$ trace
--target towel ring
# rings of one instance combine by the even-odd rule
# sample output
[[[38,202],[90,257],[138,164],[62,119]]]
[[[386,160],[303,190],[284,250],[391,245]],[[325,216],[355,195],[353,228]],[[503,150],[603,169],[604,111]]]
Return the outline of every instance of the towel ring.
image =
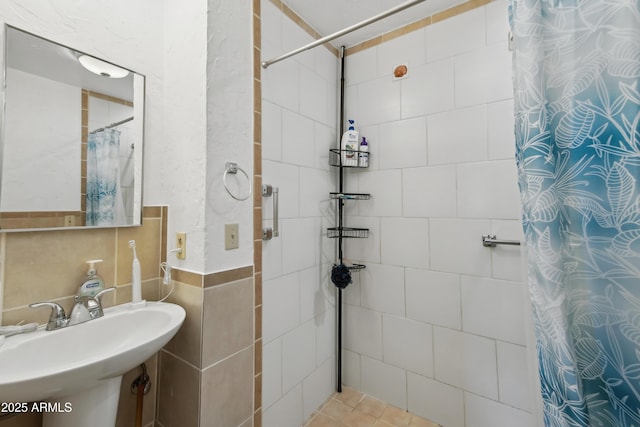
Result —
[[[230,196],[235,200],[242,201],[247,200],[251,196],[252,192],[252,185],[251,180],[246,172],[235,163],[231,162],[227,162],[225,165],[225,171],[223,175],[223,182],[225,189]],[[240,197],[233,194],[229,188],[227,184],[227,175],[230,173],[235,175],[239,170],[247,179],[248,184],[249,188],[248,194],[244,197]]]

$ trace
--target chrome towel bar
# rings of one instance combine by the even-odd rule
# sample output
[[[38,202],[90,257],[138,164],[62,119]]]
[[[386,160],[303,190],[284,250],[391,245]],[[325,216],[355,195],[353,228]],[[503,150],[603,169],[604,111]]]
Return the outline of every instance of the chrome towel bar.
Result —
[[[504,245],[517,245],[517,246],[521,245],[520,241],[516,240],[507,240],[497,239],[496,235],[482,235],[482,245],[485,247],[494,247],[499,244]]]
[[[262,240],[269,240],[273,237],[278,237],[279,235],[278,206],[279,202],[278,198],[279,192],[279,188],[267,184],[263,184],[262,189],[262,197],[273,197],[273,228],[267,227],[262,228]]]

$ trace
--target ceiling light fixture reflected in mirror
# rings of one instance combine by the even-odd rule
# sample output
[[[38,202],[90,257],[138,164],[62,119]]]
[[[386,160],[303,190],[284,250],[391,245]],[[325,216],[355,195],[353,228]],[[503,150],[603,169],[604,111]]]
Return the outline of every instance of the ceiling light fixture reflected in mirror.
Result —
[[[78,60],[82,66],[91,72],[104,77],[113,78],[121,78],[126,77],[129,73],[129,71],[93,57],[87,55],[83,55],[78,58]]]

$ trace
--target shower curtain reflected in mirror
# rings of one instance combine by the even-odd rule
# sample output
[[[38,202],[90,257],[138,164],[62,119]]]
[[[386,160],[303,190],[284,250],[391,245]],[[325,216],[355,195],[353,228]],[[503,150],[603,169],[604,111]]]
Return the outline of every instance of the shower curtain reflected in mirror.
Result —
[[[517,159],[523,208],[523,224],[529,257],[529,280],[536,332],[545,426],[639,426],[640,420],[640,186],[640,6],[639,1],[551,1],[511,0],[510,7],[514,44],[514,71]]]
[[[109,226],[124,224],[125,218],[124,209],[120,185],[119,159],[120,145],[120,131],[114,128],[108,128],[99,131],[90,133],[87,146],[86,219],[86,225],[99,226]]]

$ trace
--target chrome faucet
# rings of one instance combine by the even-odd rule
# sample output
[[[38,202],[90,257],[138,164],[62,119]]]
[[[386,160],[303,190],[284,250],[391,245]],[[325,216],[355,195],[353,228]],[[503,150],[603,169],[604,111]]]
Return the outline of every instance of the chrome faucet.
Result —
[[[30,304],[29,307],[33,308],[46,307],[51,307],[51,313],[46,328],[47,331],[54,330],[81,323],[104,316],[101,299],[104,294],[115,290],[115,286],[103,290],[93,297],[87,296],[75,296],[75,302],[68,317],[63,307],[54,302],[39,302]]]

